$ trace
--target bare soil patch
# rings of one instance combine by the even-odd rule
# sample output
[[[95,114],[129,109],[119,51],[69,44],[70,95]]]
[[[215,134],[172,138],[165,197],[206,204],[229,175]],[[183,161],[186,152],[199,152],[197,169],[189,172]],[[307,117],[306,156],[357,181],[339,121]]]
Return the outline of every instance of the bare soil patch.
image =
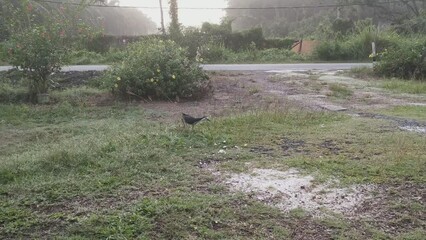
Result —
[[[226,182],[234,191],[241,191],[255,194],[257,199],[280,209],[286,212],[299,208],[304,210],[315,216],[323,216],[330,211],[348,216],[354,216],[357,207],[371,197],[371,191],[375,188],[371,185],[361,185],[346,187],[335,187],[338,182],[337,180],[322,184],[314,183],[315,178],[311,175],[304,175],[296,169],[290,169],[286,171],[280,171],[269,169],[255,169],[250,173],[236,174],[232,174]]]
[[[381,89],[371,87],[369,81],[340,76],[335,72],[317,72],[313,71],[276,73],[254,72],[214,72],[210,73],[213,92],[199,100],[193,101],[167,101],[141,102],[140,105],[145,108],[157,112],[156,120],[167,122],[176,122],[180,120],[182,112],[196,116],[201,116],[205,115],[213,117],[225,116],[233,113],[244,112],[250,110],[271,110],[284,109],[294,106],[319,111],[345,111],[349,113],[359,113],[362,118],[364,112],[373,112],[378,109],[387,108],[394,106],[417,105],[426,105],[426,96],[417,96],[406,94],[393,94]],[[338,83],[354,92],[351,96],[343,99],[332,97],[328,85]]]
[[[396,185],[384,184],[375,186],[374,194],[374,198],[367,199],[355,210],[354,214],[363,217],[370,224],[383,231],[392,235],[397,235],[401,233],[416,229],[426,229],[426,216],[421,208],[426,206],[426,186],[423,184],[415,184],[408,182],[407,183]]]

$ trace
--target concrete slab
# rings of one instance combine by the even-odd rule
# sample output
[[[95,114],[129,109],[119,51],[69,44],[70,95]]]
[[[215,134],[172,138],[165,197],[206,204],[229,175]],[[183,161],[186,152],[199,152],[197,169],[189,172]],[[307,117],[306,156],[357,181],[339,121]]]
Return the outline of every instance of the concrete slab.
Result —
[[[326,105],[321,105],[320,107],[327,110],[336,112],[341,111],[345,111],[348,109],[340,106],[334,105],[324,104]]]

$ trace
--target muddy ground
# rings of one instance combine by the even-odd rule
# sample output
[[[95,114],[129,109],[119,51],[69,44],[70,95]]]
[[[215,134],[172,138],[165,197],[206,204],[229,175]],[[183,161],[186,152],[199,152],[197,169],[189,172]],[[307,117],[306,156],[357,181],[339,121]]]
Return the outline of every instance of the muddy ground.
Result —
[[[207,115],[212,117],[225,116],[231,113],[242,112],[249,110],[284,109],[295,106],[317,111],[341,111],[355,117],[363,117],[384,119],[396,124],[403,129],[425,133],[426,121],[422,122],[401,118],[386,116],[376,113],[377,110],[389,108],[395,106],[426,106],[426,95],[396,94],[374,86],[374,80],[362,80],[344,76],[339,72],[317,72],[313,71],[303,72],[251,72],[210,72],[213,92],[199,101],[163,102],[153,102],[145,101],[140,103],[144,108],[155,110],[154,117],[161,121],[179,121],[182,112],[197,116]],[[336,97],[330,89],[330,85],[337,85],[350,91],[351,96]],[[158,112],[162,113],[158,117]]]

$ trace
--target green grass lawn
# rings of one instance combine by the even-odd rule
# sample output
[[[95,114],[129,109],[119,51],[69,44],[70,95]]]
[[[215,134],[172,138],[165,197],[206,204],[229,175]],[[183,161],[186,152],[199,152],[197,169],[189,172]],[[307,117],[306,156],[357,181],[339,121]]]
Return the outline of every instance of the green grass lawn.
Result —
[[[396,93],[400,93],[419,94],[426,94],[426,83],[425,81],[421,82],[422,81],[404,80],[393,79],[391,80],[387,80],[383,81],[380,83],[380,87],[381,87]]]
[[[103,107],[92,107],[65,102],[49,106],[42,106],[2,104],[0,110],[0,233],[3,238],[114,239],[280,239],[298,236],[301,224],[308,226],[302,233],[306,238],[321,233],[328,238],[345,239],[386,238],[420,239],[423,234],[425,206],[416,204],[417,208],[403,209],[414,218],[413,228],[402,229],[399,234],[388,233],[370,222],[361,220],[355,222],[345,219],[316,219],[296,211],[282,213],[248,195],[231,193],[220,179],[207,170],[198,167],[200,162],[216,161],[215,168],[223,172],[242,172],[251,167],[278,168],[298,167],[323,179],[336,177],[344,184],[363,183],[390,184],[426,184],[426,138],[422,135],[404,132],[381,120],[357,119],[334,113],[309,112],[297,109],[280,112],[254,112],[215,119],[198,126],[192,131],[179,126],[150,120],[152,112],[131,104],[118,103]],[[283,138],[304,141],[308,154],[295,153],[288,156],[283,155],[280,145]],[[249,151],[252,146],[264,146],[275,150],[271,157]],[[333,142],[338,152],[320,146],[326,141]],[[227,144],[227,154],[221,155],[217,151]],[[403,220],[405,216],[396,212],[394,221]]]
[[[420,121],[426,122],[426,106],[399,106],[388,109],[384,109],[380,111],[381,113],[392,116],[401,117],[412,119]]]

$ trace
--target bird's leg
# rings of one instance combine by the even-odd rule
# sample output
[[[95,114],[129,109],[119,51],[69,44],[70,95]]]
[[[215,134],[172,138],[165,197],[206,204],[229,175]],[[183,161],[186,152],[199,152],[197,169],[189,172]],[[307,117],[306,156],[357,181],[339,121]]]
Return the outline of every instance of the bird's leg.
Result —
[[[181,120],[183,124],[184,129],[186,127],[186,123],[185,123],[184,119],[181,119]]]

